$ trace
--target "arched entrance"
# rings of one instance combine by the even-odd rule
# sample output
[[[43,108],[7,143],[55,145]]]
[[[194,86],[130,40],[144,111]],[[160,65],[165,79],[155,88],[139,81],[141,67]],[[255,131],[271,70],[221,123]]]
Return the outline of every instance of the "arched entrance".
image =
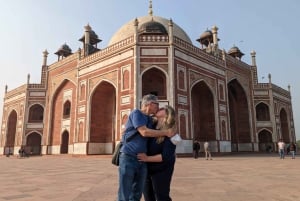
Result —
[[[27,136],[26,145],[26,146],[25,150],[27,154],[36,155],[40,155],[41,153],[41,135],[35,132],[32,133]]]
[[[265,130],[263,130],[258,133],[259,145],[259,151],[264,152],[269,152],[274,151],[274,146],[272,140],[272,135],[269,131],[264,129]]]
[[[97,87],[94,91],[91,98],[91,109],[90,132],[90,143],[112,143],[114,139],[113,138],[115,135],[116,108],[116,94],[115,89],[113,85],[103,80]],[[102,151],[99,151],[104,153],[98,153],[101,154],[106,153],[104,146]],[[87,153],[90,154],[92,153]]]
[[[211,141],[216,140],[215,127],[214,104],[213,94],[207,85],[204,81],[201,81],[194,85],[191,92],[192,109],[193,121],[193,128],[194,140],[203,141]]]
[[[8,118],[7,129],[6,137],[6,141],[4,151],[6,155],[9,154],[13,154],[13,152],[15,144],[16,127],[17,123],[17,114],[15,110],[14,110],[9,114]]]
[[[235,79],[228,83],[228,93],[229,105],[230,119],[231,133],[232,151],[239,151],[239,146],[243,143],[251,143],[250,125],[249,122],[249,113],[246,93],[244,91],[242,87],[236,79]]]
[[[66,154],[68,153],[69,137],[69,133],[68,131],[64,131],[61,137],[61,146],[60,153],[62,154]]]
[[[288,120],[286,111],[283,109],[281,109],[280,114],[280,118],[281,130],[282,138],[285,143],[289,143],[290,142],[289,133]]]

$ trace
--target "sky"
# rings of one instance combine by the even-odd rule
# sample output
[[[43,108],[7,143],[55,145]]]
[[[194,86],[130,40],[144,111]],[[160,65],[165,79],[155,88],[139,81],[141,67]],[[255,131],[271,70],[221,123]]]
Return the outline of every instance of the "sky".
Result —
[[[200,47],[199,43],[196,41],[203,32],[215,25],[219,28],[218,32],[219,44],[220,49],[228,50],[235,45],[245,54],[241,61],[251,64],[250,51],[255,50],[259,82],[268,82],[268,73],[272,75],[272,83],[277,85],[284,89],[288,89],[289,84],[291,88],[293,111],[297,139],[300,140],[300,80],[299,76],[300,70],[299,62],[300,54],[300,28],[299,24],[300,14],[300,0],[254,0],[250,1],[224,0],[205,1],[199,0],[152,0],[153,14],[167,19],[171,19],[185,31],[191,39],[194,45]],[[113,34],[123,25],[137,17],[148,15],[149,0],[25,0],[0,0],[0,67],[1,71],[0,78],[0,118],[2,119],[3,98],[5,91],[5,84],[11,90],[26,83],[28,74],[30,74],[30,83],[40,83],[43,57],[42,53],[46,48],[49,53],[48,58],[48,65],[57,61],[57,55],[53,54],[65,43],[75,52],[83,45],[77,40],[84,34],[84,26],[89,24],[102,41],[98,47],[105,48]]]

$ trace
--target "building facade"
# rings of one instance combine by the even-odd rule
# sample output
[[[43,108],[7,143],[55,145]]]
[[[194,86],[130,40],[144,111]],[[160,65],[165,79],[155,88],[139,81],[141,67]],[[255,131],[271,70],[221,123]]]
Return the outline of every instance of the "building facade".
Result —
[[[121,131],[131,110],[140,107],[142,96],[149,93],[157,94],[161,106],[170,105],[176,109],[178,121],[178,131],[183,139],[182,143],[177,146],[177,153],[191,153],[194,140],[211,142],[213,152],[232,152],[276,150],[276,143],[281,137],[286,143],[296,142],[290,89],[285,90],[273,84],[269,75],[269,83],[258,83],[255,51],[251,52],[252,64],[247,64],[241,61],[243,54],[236,46],[227,51],[219,49],[218,28],[215,26],[201,34],[198,40],[199,47],[193,45],[191,40],[184,30],[172,21],[152,14],[152,10],[150,5],[149,15],[134,19],[121,27],[112,37],[107,47],[101,50],[96,46],[101,40],[89,25],[85,26],[84,35],[78,40],[82,42],[82,48],[73,53],[66,43],[54,53],[58,55],[58,61],[48,65],[47,60],[48,51],[43,52],[43,63],[41,69],[41,82],[36,84],[30,83],[30,76],[28,75],[27,83],[10,91],[6,88],[5,92],[0,140],[0,154],[17,154],[21,146],[30,154],[111,154],[117,141],[121,140]]]

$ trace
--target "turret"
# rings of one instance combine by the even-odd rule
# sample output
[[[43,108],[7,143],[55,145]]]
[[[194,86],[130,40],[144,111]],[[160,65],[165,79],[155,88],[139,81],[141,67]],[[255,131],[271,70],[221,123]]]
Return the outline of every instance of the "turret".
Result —
[[[83,42],[83,46],[84,56],[87,56],[95,52],[99,51],[99,49],[97,47],[97,43],[101,42],[102,40],[98,38],[98,36],[92,29],[88,23],[84,28],[85,29],[85,33],[84,34],[79,40],[79,41]]]
[[[244,54],[244,53],[241,52],[239,48],[234,45],[228,52],[229,55],[240,60],[241,60],[241,59]]]
[[[66,43],[62,45],[55,53],[57,56],[58,54],[58,61],[72,54],[72,51],[70,47],[69,47]]]
[[[198,41],[201,45],[202,50],[204,48],[203,45],[206,47],[210,47],[210,45],[213,41],[213,35],[211,31],[207,29],[207,30],[200,35],[199,39],[195,40]]]
[[[204,49],[205,47],[206,52],[209,53],[217,55],[218,53],[218,41],[219,41],[217,33],[218,29],[216,26],[213,26],[211,30],[208,30],[208,29],[200,35],[200,38],[195,41],[198,41],[201,45],[201,49]]]

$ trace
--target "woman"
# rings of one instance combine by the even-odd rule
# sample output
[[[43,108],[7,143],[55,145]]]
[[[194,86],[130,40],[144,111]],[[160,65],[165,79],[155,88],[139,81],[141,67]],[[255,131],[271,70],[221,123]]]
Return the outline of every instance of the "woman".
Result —
[[[139,161],[148,162],[148,174],[143,194],[145,201],[171,201],[170,193],[170,189],[171,181],[173,173],[176,156],[175,152],[176,146],[171,141],[169,137],[158,137],[154,138],[150,138],[148,141],[148,150],[147,155],[144,153],[138,154]],[[166,108],[162,108],[156,113],[157,123],[156,129],[164,130],[176,127],[175,112],[173,108],[169,106],[164,107]]]

